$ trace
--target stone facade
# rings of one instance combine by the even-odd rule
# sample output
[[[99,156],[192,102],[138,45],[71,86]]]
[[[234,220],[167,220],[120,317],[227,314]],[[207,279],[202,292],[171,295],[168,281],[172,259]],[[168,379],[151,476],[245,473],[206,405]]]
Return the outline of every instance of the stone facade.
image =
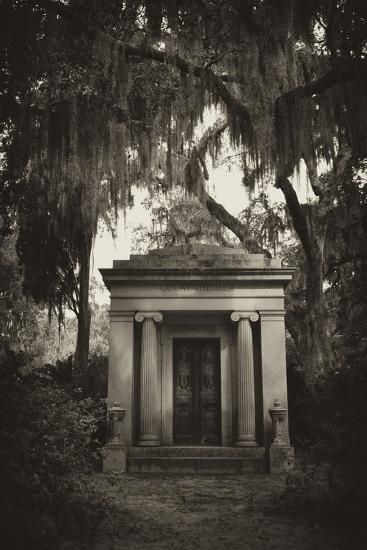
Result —
[[[206,446],[209,453],[218,458],[220,450],[209,451],[212,446],[228,449],[226,456],[235,459],[256,456],[248,448],[270,449],[273,441],[273,422],[270,412],[276,399],[287,410],[284,311],[284,289],[292,277],[293,269],[281,266],[280,261],[246,253],[242,250],[211,245],[192,244],[153,251],[146,255],[131,255],[130,260],[114,261],[112,269],[101,269],[102,276],[111,294],[108,402],[110,407],[119,406],[126,411],[120,430],[121,442],[128,457],[152,456],[156,459],[163,456],[163,449],[178,447],[177,441],[186,441],[192,455],[198,456],[193,447]],[[106,447],[105,470],[116,469],[116,451],[113,460],[110,456],[111,441]],[[283,442],[289,442],[286,413],[282,421]],[[285,452],[287,468],[291,452]],[[139,447],[157,449],[142,452]],[[278,459],[275,471],[282,471]],[[230,447],[239,447],[238,452],[229,451]]]

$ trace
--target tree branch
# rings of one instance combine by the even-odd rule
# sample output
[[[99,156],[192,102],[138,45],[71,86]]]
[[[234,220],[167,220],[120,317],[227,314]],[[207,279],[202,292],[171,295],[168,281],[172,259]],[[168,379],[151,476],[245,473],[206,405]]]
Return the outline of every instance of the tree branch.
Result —
[[[152,48],[145,45],[137,46],[121,43],[125,50],[126,56],[136,56],[155,61],[172,65],[184,73],[190,73],[203,80],[209,82],[216,91],[232,115],[241,115],[243,125],[247,125],[247,134],[252,140],[253,132],[252,124],[249,112],[246,106],[241,103],[229,90],[223,81],[221,77],[214,73],[212,69],[192,64],[178,55],[170,55],[163,51]]]
[[[307,171],[307,174],[313,191],[316,196],[321,197],[323,189],[317,173],[317,162],[315,158],[306,158],[304,155],[304,159]]]
[[[249,111],[229,90],[223,81],[234,81],[227,76],[229,75],[224,75],[224,80],[208,67],[195,65],[176,54],[172,55],[144,44],[139,46],[135,46],[131,44],[125,43],[119,40],[96,27],[92,26],[82,18],[77,16],[70,6],[53,1],[49,2],[45,0],[41,3],[45,9],[53,11],[59,16],[64,16],[78,25],[81,29],[89,35],[101,34],[110,40],[112,39],[124,49],[125,55],[130,56],[136,56],[141,58],[171,65],[177,68],[183,73],[190,73],[197,77],[209,83],[215,90],[226,106],[231,115],[241,117],[241,126],[246,127],[246,135],[249,141],[248,145],[251,146],[253,139],[253,129]]]
[[[247,226],[242,223],[225,209],[221,204],[216,202],[208,193],[205,193],[202,201],[210,213],[223,225],[236,235],[241,242],[250,253],[261,253],[269,257],[271,256],[267,250],[263,249],[250,233]]]
[[[321,93],[338,84],[349,82],[355,80],[367,80],[367,62],[363,61],[351,62],[346,66],[337,68],[333,68],[321,77],[303,86],[299,86],[283,94],[277,98],[276,102],[286,101],[292,96],[305,97],[311,97],[312,95]]]
[[[225,56],[230,55],[236,53],[243,53],[243,50],[241,49],[230,49],[232,50],[225,51],[220,55],[219,55],[216,57],[211,59],[205,66],[206,69],[210,68],[215,64],[221,61]]]
[[[247,226],[241,222],[227,211],[222,205],[218,203],[206,192],[204,182],[200,181],[193,185],[186,186],[197,196],[200,201],[215,218],[237,236],[240,241],[250,253],[262,253],[269,257],[271,256],[267,250],[263,249],[250,233]],[[185,173],[196,174],[208,180],[209,176],[206,169],[205,160],[205,155],[210,142],[214,139],[216,139],[226,130],[229,125],[228,120],[222,122],[220,121],[206,131],[198,143],[193,149],[188,160],[186,168],[190,169]],[[201,164],[203,172],[199,169]]]
[[[223,121],[219,120],[213,126],[209,127],[199,141],[196,148],[200,156],[206,155],[205,154],[208,146],[211,140],[216,139],[228,128],[229,124],[228,120]]]
[[[298,235],[308,260],[312,263],[312,255],[310,238],[306,218],[300,204],[296,193],[288,178],[284,176],[278,176],[276,180],[275,187],[281,189],[284,195],[288,209],[291,215],[293,226]]]
[[[246,134],[251,143],[253,139],[253,129],[249,111],[246,106],[237,99],[229,90],[224,82],[236,81],[227,75],[219,76],[208,67],[195,65],[177,55],[171,55],[164,51],[153,48],[146,45],[134,46],[130,44],[124,43],[96,27],[91,26],[82,18],[77,16],[70,6],[57,2],[44,0],[40,3],[44,8],[55,12],[60,16],[64,16],[78,24],[87,34],[95,34],[99,33],[121,44],[127,56],[135,56],[172,65],[184,73],[191,73],[198,78],[206,80],[211,84],[227,107],[230,113],[242,117],[242,123],[246,128]],[[367,80],[367,61],[350,62],[345,66],[334,67],[323,76],[306,85],[297,87],[278,97],[276,103],[286,100],[293,95],[308,97],[322,92],[339,83],[355,80]]]

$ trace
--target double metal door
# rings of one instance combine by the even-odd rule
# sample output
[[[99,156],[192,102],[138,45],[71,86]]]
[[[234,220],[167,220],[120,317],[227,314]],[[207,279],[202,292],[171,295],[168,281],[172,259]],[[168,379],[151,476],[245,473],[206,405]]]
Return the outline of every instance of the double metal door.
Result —
[[[174,429],[173,438],[175,444],[184,445],[220,445],[220,352],[219,339],[175,339],[173,343],[174,389]]]

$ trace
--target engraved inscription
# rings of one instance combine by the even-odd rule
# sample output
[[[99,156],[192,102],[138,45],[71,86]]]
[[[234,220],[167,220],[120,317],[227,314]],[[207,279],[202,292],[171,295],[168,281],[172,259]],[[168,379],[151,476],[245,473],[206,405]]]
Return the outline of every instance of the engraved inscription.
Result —
[[[217,283],[212,285],[206,284],[200,284],[181,286],[161,286],[160,289],[165,292],[170,291],[175,291],[188,292],[186,293],[197,291],[201,292],[202,291],[230,291],[234,289],[234,286],[228,284],[222,285]]]

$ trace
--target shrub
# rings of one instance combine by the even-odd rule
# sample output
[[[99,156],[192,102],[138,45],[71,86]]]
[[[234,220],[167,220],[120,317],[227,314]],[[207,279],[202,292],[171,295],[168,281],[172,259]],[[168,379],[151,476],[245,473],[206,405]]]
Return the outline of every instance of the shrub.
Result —
[[[3,353],[0,368],[0,469],[1,493],[0,515],[2,523],[2,541],[8,540],[7,549],[57,548],[60,535],[87,529],[101,517],[103,507],[99,497],[91,495],[91,488],[84,476],[98,466],[102,448],[96,434],[104,416],[104,405],[102,401],[80,398],[79,392],[68,389],[53,379],[48,368],[33,370],[27,373],[27,358],[25,354]]]
[[[293,476],[285,498],[289,500],[291,509],[300,508],[308,511],[319,521],[323,519],[347,526],[353,525],[353,529],[364,526],[363,513],[367,505],[367,474],[366,470],[367,454],[366,424],[367,412],[367,374],[365,365],[366,347],[366,340],[356,338],[349,341],[345,338],[343,360],[321,373],[311,381],[302,368],[302,363],[291,348],[289,349],[288,374],[289,404],[293,442],[297,448],[297,455],[302,457],[300,476]]]

